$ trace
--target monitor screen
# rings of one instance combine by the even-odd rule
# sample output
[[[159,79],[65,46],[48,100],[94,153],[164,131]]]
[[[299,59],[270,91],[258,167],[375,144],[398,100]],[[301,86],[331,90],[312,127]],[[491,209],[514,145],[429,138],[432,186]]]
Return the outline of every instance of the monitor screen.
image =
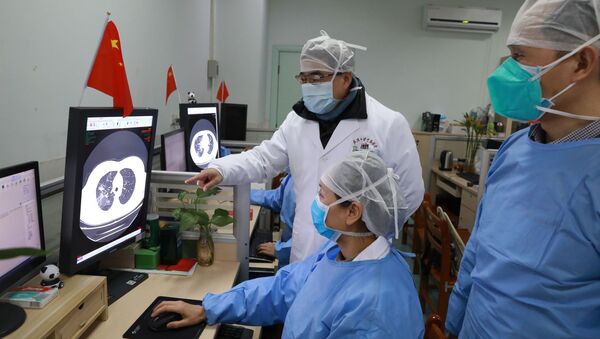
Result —
[[[180,104],[180,121],[185,134],[187,155],[187,167],[188,171],[198,171],[204,168],[213,160],[219,157],[219,131],[217,122],[218,108],[217,104]]]
[[[184,130],[178,129],[161,135],[161,169],[168,171],[175,171],[186,172],[186,162],[185,143]]]
[[[44,242],[39,183],[38,165],[36,161],[3,169],[0,169],[0,249],[23,247],[28,247],[44,249]],[[0,260],[0,291],[9,287],[33,271],[45,261],[45,257],[28,257],[23,256],[15,258]]]
[[[229,140],[244,141],[246,140],[247,118],[247,112],[248,106],[243,104],[235,104],[223,103],[221,104],[220,121],[220,140]]]
[[[63,216],[61,238],[61,271],[72,274],[101,259],[102,255],[124,246],[133,241],[144,229],[146,217],[146,206],[152,160],[157,113],[155,109],[137,109],[128,117],[122,117],[120,109],[71,108],[69,119],[63,203]]]

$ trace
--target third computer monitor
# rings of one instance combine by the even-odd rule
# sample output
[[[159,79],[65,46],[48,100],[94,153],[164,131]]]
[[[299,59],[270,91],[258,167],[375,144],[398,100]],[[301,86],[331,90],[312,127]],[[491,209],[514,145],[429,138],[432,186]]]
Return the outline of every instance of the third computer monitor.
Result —
[[[222,103],[221,107],[219,123],[220,129],[220,139],[224,140],[246,141],[247,113],[248,106],[244,104]]]
[[[197,103],[195,104],[189,103],[187,104],[180,104],[180,121],[181,127],[184,131],[187,163],[187,170],[195,172],[205,168],[213,160],[219,157],[219,130],[217,121],[218,107],[216,103]]]

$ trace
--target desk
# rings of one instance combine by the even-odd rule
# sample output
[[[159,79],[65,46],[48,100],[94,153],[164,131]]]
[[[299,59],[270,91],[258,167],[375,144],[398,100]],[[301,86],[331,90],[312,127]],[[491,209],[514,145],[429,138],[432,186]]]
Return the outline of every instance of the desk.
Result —
[[[108,317],[106,321],[96,321],[81,338],[121,338],[125,332],[156,297],[160,295],[193,299],[202,299],[206,293],[223,293],[233,286],[239,267],[239,263],[226,261],[215,261],[213,265],[208,267],[198,267],[191,277],[170,275],[150,274],[148,279],[108,307]],[[202,334],[201,339],[213,338],[219,326],[206,326]],[[254,338],[258,338],[260,334],[260,327],[251,327],[254,331]]]
[[[469,186],[468,181],[458,176],[455,170],[449,171],[444,171],[440,170],[438,165],[436,162],[430,171],[432,172],[431,181],[429,187],[429,191],[435,205],[435,198],[437,193],[444,191],[461,200],[459,219],[458,227],[469,229],[471,232],[474,225],[476,212],[478,204],[478,185]]]

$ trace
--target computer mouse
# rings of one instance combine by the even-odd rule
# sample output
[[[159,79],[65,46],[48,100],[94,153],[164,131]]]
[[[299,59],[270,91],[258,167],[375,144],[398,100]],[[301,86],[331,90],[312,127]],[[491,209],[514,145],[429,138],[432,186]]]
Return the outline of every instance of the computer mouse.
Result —
[[[164,312],[154,317],[150,317],[147,324],[149,329],[156,332],[171,330],[167,326],[168,323],[175,321],[181,320],[182,316],[178,313],[174,312]]]

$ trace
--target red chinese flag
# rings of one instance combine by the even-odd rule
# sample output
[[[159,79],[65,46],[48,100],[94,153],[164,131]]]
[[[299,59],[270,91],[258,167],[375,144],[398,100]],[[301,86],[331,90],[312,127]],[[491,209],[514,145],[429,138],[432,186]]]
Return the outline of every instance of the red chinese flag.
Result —
[[[123,60],[119,35],[115,24],[110,20],[106,26],[87,82],[87,86],[94,88],[108,95],[113,97],[113,106],[123,108],[123,116],[125,117],[130,115],[133,109],[132,101]]]
[[[221,102],[224,103],[229,96],[229,93],[226,85],[224,81],[222,81],[219,86],[217,94],[216,99]]]
[[[166,104],[171,93],[175,91],[177,89],[175,80],[172,68],[172,64],[168,70],[167,74],[166,89],[166,95],[165,104]]]

